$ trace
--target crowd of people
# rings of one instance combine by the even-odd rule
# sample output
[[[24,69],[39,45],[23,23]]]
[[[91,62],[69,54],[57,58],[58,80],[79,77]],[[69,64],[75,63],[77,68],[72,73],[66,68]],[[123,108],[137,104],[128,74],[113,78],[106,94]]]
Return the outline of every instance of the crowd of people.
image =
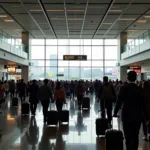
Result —
[[[117,117],[118,112],[121,108],[122,112],[121,118],[122,120],[124,134],[126,141],[127,150],[137,150],[138,144],[138,136],[141,124],[142,122],[144,136],[143,140],[150,140],[150,121],[149,123],[150,117],[150,81],[136,81],[136,72],[132,71],[128,73],[128,80],[124,82],[118,80],[114,81],[108,80],[108,77],[104,76],[103,81],[98,80],[92,81],[86,81],[82,80],[78,81],[53,81],[46,79],[43,81],[32,80],[26,84],[24,83],[23,79],[19,81],[15,82],[14,80],[10,81],[0,82],[0,99],[7,98],[10,93],[11,100],[15,97],[20,97],[22,103],[25,101],[27,96],[29,97],[30,106],[31,114],[36,116],[36,109],[37,105],[40,101],[43,107],[44,124],[47,122],[47,115],[48,109],[50,102],[55,102],[56,104],[57,111],[60,112],[62,111],[63,104],[66,103],[67,96],[71,100],[77,99],[79,112],[82,108],[82,100],[85,95],[91,94],[95,94],[96,101],[100,103],[101,116],[102,118],[106,117],[106,111],[109,122],[110,129],[112,126],[112,116]],[[114,104],[116,105],[113,111],[113,104]]]

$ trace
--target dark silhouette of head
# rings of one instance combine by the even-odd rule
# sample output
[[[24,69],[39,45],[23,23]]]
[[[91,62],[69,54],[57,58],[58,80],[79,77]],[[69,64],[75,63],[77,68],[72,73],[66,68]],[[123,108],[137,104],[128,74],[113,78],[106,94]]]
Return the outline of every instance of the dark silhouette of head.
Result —
[[[36,80],[31,81],[34,83],[32,84],[36,84]]]
[[[108,82],[108,77],[106,76],[103,77],[103,82],[106,83]]]
[[[130,82],[135,82],[137,77],[137,73],[134,71],[130,71],[129,73],[128,71],[127,77]]]
[[[47,85],[48,83],[48,79],[44,79],[44,84]]]
[[[56,87],[56,89],[60,89],[61,85],[61,83],[59,82],[57,82]]]

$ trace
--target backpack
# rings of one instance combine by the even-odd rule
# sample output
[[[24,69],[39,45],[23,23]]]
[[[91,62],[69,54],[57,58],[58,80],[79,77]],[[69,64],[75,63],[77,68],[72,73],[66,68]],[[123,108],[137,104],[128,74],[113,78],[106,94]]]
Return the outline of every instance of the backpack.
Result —
[[[114,99],[114,95],[113,94],[111,85],[106,86],[108,85],[104,85],[102,90],[101,99],[106,100],[113,100]]]

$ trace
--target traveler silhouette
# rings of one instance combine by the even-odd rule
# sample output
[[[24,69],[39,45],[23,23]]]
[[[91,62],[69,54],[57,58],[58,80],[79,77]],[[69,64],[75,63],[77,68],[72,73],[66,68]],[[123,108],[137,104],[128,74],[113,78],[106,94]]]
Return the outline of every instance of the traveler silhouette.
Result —
[[[126,146],[127,150],[138,150],[139,138],[138,140],[139,132],[143,116],[143,113],[145,118],[147,121],[148,116],[147,116],[145,99],[144,94],[142,88],[138,87],[135,83],[137,75],[136,72],[132,71],[131,70],[128,74],[128,76],[129,84],[121,88],[119,93],[118,98],[114,111],[114,117],[117,117],[117,114],[120,108],[122,107],[122,119],[124,135],[126,140]]]
[[[36,144],[38,143],[39,135],[39,129],[37,125],[36,120],[33,116],[32,118],[31,116],[30,125],[27,132],[26,133],[27,139],[29,144],[32,145],[32,150],[35,150],[36,148]]]

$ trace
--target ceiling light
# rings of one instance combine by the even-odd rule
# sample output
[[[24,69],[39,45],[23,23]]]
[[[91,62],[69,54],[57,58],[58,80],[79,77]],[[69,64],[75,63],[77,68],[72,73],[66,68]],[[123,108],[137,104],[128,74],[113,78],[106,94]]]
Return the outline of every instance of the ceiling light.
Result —
[[[104,25],[112,25],[112,23],[101,23]]]
[[[69,22],[70,21],[83,20],[82,18],[68,18]],[[62,20],[66,20],[66,18],[51,18],[51,20],[59,20],[57,21]]]
[[[124,21],[132,21],[136,19],[134,18],[121,18],[117,20]]]
[[[49,12],[64,12],[64,10],[46,10]]]
[[[150,16],[144,16],[144,18],[150,18]]]
[[[136,22],[141,23],[146,23],[148,21],[146,20],[139,20]]]
[[[0,15],[0,18],[6,18],[8,16],[4,15]]]
[[[122,10],[109,10],[109,12],[122,12]]]
[[[29,11],[35,12],[39,12],[43,11],[39,9],[35,10],[33,9]]]
[[[81,18],[69,18],[67,19],[71,21],[72,19],[72,21],[75,20],[75,21],[78,20],[84,20]]]
[[[86,10],[67,10],[67,12],[84,12]]]
[[[126,30],[129,32],[134,32],[138,30],[136,30]]]
[[[3,20],[6,22],[14,22],[14,20]]]

